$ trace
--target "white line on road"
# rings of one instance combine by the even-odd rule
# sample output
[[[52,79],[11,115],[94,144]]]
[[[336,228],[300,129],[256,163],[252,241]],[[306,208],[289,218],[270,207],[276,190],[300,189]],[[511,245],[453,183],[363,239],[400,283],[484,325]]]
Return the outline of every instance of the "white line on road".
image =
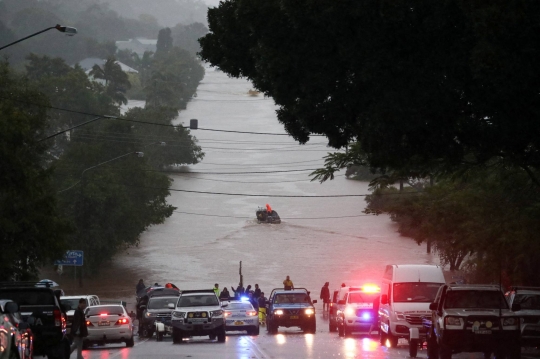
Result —
[[[108,358],[111,359],[116,357],[122,354],[123,350],[126,349],[128,350],[132,348],[120,348],[122,349],[113,355]],[[148,341],[151,338],[148,338],[142,341],[138,341],[137,344],[136,342],[133,348],[135,347]]]
[[[252,344],[252,347],[261,355],[257,355],[257,353],[255,353],[258,359],[259,358],[270,358],[270,357],[262,348],[258,346],[254,340],[248,336],[248,337],[245,338]]]

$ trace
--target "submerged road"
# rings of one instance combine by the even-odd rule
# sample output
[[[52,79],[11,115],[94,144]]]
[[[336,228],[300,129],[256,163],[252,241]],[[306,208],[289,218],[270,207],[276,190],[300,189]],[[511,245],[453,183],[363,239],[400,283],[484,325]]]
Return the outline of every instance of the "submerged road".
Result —
[[[135,347],[127,349],[122,345],[109,345],[105,347],[95,347],[83,352],[84,359],[139,359],[154,358],[159,359],[182,358],[257,359],[270,359],[293,358],[306,359],[325,358],[359,358],[402,359],[409,358],[407,341],[401,339],[397,348],[387,348],[380,345],[377,336],[354,335],[349,338],[340,338],[337,333],[329,333],[327,319],[319,315],[317,319],[318,328],[316,334],[305,334],[295,329],[280,328],[278,335],[269,335],[263,326],[259,336],[249,336],[239,332],[228,332],[226,343],[218,343],[202,336],[186,340],[181,344],[172,344],[172,337],[165,337],[163,342],[156,342],[156,338],[136,340]],[[452,356],[457,359],[483,359],[483,355],[479,353],[464,353]],[[540,358],[540,350],[525,350],[521,358]],[[426,351],[422,350],[418,354],[417,358],[427,358]]]

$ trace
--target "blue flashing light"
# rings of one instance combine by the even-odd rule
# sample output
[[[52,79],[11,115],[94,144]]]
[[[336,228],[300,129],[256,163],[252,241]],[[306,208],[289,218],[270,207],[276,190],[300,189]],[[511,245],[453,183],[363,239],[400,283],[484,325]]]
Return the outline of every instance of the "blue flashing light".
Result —
[[[243,296],[239,298],[241,299],[240,300],[244,302],[245,302],[249,301],[249,297]]]
[[[371,314],[369,312],[366,312],[362,313],[362,319],[366,320],[370,320],[371,318]]]

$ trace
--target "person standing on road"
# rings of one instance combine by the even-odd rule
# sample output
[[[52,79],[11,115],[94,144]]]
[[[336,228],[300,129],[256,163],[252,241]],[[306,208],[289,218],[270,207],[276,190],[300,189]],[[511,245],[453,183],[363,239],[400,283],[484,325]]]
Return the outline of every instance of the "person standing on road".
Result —
[[[87,304],[85,299],[81,298],[79,301],[79,304],[74,313],[74,315],[71,330],[71,335],[73,338],[73,344],[71,345],[70,352],[71,353],[77,349],[77,359],[84,359],[82,355],[82,351],[83,343],[84,338],[88,336],[88,330],[86,324],[86,320],[84,312],[86,308]]]
[[[213,287],[214,292],[219,299],[220,294],[219,285],[218,283],[215,283],[214,288]]]
[[[284,289],[286,290],[290,290],[294,289],[294,287],[293,283],[290,279],[290,277],[291,276],[287,275],[285,280],[283,281]]]
[[[224,300],[228,300],[230,299],[230,295],[228,290],[227,287],[224,287],[219,296],[219,299],[223,301]]]
[[[254,298],[253,293],[249,293],[248,295],[249,301],[250,302],[257,313],[259,312],[259,305],[258,300]]]
[[[261,289],[260,289],[258,284],[255,284],[255,289],[253,295],[255,299],[258,299],[260,297],[261,293]]]
[[[261,292],[259,298],[258,296],[259,316],[259,320],[262,326],[266,324],[266,302],[267,298],[265,298],[264,293],[265,292]]]
[[[329,309],[330,297],[329,282],[326,282],[322,288],[321,289],[320,298],[323,302],[323,311],[327,310]]]
[[[140,291],[145,289],[146,287],[143,281],[143,279],[140,279],[137,285],[136,286],[136,293],[137,295]]]

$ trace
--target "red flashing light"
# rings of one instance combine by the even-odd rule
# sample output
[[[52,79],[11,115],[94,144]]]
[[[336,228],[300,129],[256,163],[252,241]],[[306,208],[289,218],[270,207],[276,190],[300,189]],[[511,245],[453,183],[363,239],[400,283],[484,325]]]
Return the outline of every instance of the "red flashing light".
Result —
[[[55,326],[60,326],[62,325],[62,321],[63,317],[62,316],[62,312],[58,309],[54,309],[53,313],[55,324]]]
[[[225,311],[224,314],[225,317],[228,317],[232,315],[232,313],[228,311]]]
[[[99,315],[103,317],[104,316],[108,316],[108,313],[102,313]]]
[[[362,287],[362,291],[369,293],[375,293],[380,292],[380,287],[374,284],[367,284],[363,286]]]
[[[258,314],[257,311],[248,311],[246,312],[247,316],[256,316]]]
[[[92,327],[95,326],[91,323],[93,322],[87,321],[86,322],[87,327]]]

